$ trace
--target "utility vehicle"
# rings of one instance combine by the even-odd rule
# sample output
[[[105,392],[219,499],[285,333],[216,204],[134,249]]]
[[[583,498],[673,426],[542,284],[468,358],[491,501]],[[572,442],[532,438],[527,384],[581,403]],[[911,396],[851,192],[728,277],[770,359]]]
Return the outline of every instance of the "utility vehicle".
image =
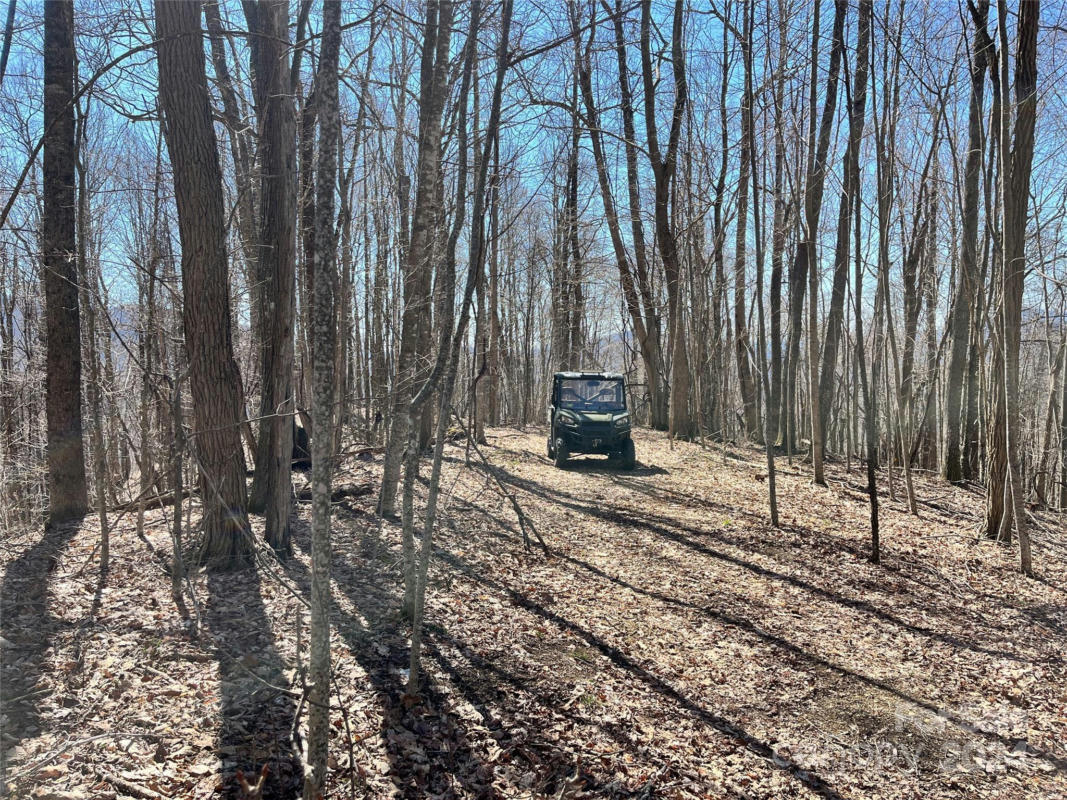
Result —
[[[553,377],[549,414],[548,455],[557,467],[563,468],[572,454],[602,454],[617,461],[623,470],[632,470],[635,465],[635,449],[631,434],[631,420],[627,405],[624,376],[614,373],[581,371],[577,372],[557,372]]]

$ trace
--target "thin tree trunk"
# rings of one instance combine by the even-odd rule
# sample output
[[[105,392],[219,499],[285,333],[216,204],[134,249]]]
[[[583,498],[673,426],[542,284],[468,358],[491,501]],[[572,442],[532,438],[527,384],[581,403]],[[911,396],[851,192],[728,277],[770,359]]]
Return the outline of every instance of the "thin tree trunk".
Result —
[[[747,219],[749,200],[749,184],[757,179],[751,162],[755,150],[753,113],[752,52],[750,6],[745,4],[743,30],[740,39],[743,57],[744,83],[741,112],[740,164],[738,170],[738,184],[734,274],[734,339],[738,381],[742,404],[745,435],[752,439],[758,439],[760,435],[757,413],[756,385],[753,378],[749,352],[751,347],[747,322],[746,254],[747,250]]]
[[[660,379],[662,364],[659,339],[659,325],[655,316],[648,317],[644,296],[647,287],[641,285],[644,254],[643,236],[640,217],[632,218],[636,267],[631,270],[627,251],[610,184],[609,169],[603,146],[603,138],[591,83],[590,49],[596,26],[591,26],[589,45],[579,60],[578,71],[579,83],[586,112],[586,125],[593,151],[602,203],[622,288],[623,297],[642,359],[651,402],[650,425],[658,429],[662,390]],[[631,205],[637,202],[636,190],[631,198]],[[632,108],[628,124],[632,126]],[[623,61],[619,68],[625,70]]]
[[[666,279],[669,323],[668,346],[671,356],[670,414],[669,429],[671,436],[688,439],[695,433],[689,406],[689,385],[690,379],[684,320],[684,300],[681,295],[681,264],[672,217],[671,197],[682,124],[688,99],[683,41],[684,2],[676,0],[672,16],[671,63],[674,82],[674,99],[666,151],[661,151],[658,138],[655,96],[656,79],[651,56],[651,0],[641,2],[641,58],[647,145],[654,178],[655,192],[654,218],[658,245]]]
[[[417,364],[420,342],[420,320],[429,313],[429,294],[432,271],[441,177],[442,115],[447,74],[447,25],[439,25],[439,14],[444,13],[451,17],[452,3],[433,0],[427,6],[420,81],[418,165],[416,194],[411,239],[403,269],[404,304],[399,355],[389,434],[383,466],[383,475],[378,504],[379,514],[393,516],[402,457],[408,445],[408,410],[414,382],[421,372]]]
[[[968,132],[968,142],[964,172],[960,269],[950,322],[952,339],[947,377],[945,408],[946,442],[945,479],[957,483],[965,479],[961,438],[966,422],[962,401],[970,331],[974,322],[971,316],[976,305],[973,301],[978,275],[978,221],[980,206],[981,163],[983,152],[983,127],[982,120],[985,82],[990,42],[984,34],[988,23],[989,0],[980,0],[971,10],[976,32],[972,46]]]
[[[337,282],[337,245],[334,214],[340,120],[338,102],[338,66],[341,37],[341,0],[325,0],[323,8],[323,43],[317,83],[320,94],[315,226],[314,288],[312,315],[312,524],[311,629],[309,672],[308,764],[305,771],[304,800],[317,800],[325,786],[329,738],[331,562],[330,527],[330,501],[333,463],[333,401],[335,330],[335,286]]]
[[[101,394],[102,390],[94,300],[91,289],[97,283],[90,274],[87,251],[90,219],[88,188],[84,152],[87,139],[86,125],[88,102],[80,112],[77,122],[77,233],[77,255],[81,305],[86,321],[86,356],[89,362],[88,402],[91,420],[91,441],[94,465],[94,494],[100,533],[99,586],[105,585],[110,563],[110,533],[107,520],[105,491],[109,481],[104,436]]]
[[[643,312],[643,327],[646,332],[646,341],[639,338],[645,363],[650,405],[650,426],[658,430],[666,430],[669,425],[669,405],[667,395],[667,374],[664,359],[660,317],[654,296],[641,212],[639,171],[634,109],[627,57],[622,0],[615,0],[613,18],[616,58],[618,70],[627,176],[628,204],[634,252],[634,274],[636,287],[640,295]],[[601,0],[605,10],[612,13],[605,0]],[[655,366],[649,370],[649,363]]]
[[[759,366],[760,378],[765,400],[765,409],[763,417],[763,438],[767,470],[768,496],[768,506],[772,526],[778,529],[779,525],[776,485],[776,467],[774,457],[775,442],[771,434],[772,412],[770,405],[770,380],[768,372],[763,294],[764,250],[760,210],[763,204],[760,188],[754,135],[750,140],[749,154],[753,187],[753,222],[756,252],[756,302],[757,306]],[[751,39],[753,31],[753,5],[745,7],[744,37],[748,45],[746,49],[746,94],[751,103]],[[751,106],[747,110],[751,115]]]
[[[869,57],[871,8],[871,0],[862,0],[859,5],[858,35],[854,78],[849,101],[849,137],[843,164],[844,179],[839,206],[837,236],[831,298],[826,321],[819,388],[820,430],[825,432],[830,420],[829,412],[834,400],[833,390],[837,367],[839,343],[844,328],[845,297],[848,281],[849,261],[849,249],[851,234],[849,223],[854,207],[858,215],[860,169],[859,158],[865,121]]]

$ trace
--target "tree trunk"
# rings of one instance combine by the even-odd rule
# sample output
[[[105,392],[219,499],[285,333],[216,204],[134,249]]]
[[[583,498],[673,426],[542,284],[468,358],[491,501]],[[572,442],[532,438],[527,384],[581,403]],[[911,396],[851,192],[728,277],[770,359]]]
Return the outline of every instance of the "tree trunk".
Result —
[[[623,26],[623,11],[622,0],[616,0],[613,18],[616,57],[618,69],[627,175],[628,204],[634,250],[634,262],[635,284],[640,296],[647,342],[641,341],[643,360],[645,364],[650,406],[650,426],[658,430],[667,430],[669,423],[666,366],[664,362],[660,318],[654,296],[641,213],[639,171],[634,109],[627,62],[626,43]],[[650,372],[649,364],[655,365]]]
[[[268,335],[264,329],[266,318],[262,311],[265,289],[262,270],[257,258],[256,216],[259,198],[253,183],[253,162],[249,140],[251,136],[241,111],[226,57],[227,38],[217,0],[204,3],[210,47],[210,54],[215,74],[215,81],[223,103],[222,116],[227,130],[234,169],[236,196],[235,200],[237,228],[245,264],[245,279],[249,292],[249,308],[252,336],[254,347],[262,345]],[[261,40],[254,35],[248,38],[255,53]],[[257,30],[252,24],[253,15],[249,19],[249,31]],[[256,376],[251,375],[249,383],[253,382]]]
[[[338,66],[341,36],[341,0],[325,0],[323,8],[323,43],[318,75],[320,136],[318,149],[315,218],[314,294],[311,317],[312,327],[312,551],[311,622],[309,672],[308,764],[305,771],[304,800],[317,800],[325,787],[330,723],[330,628],[331,584],[330,503],[333,460],[335,311],[334,302],[337,279],[337,246],[334,218],[337,153],[340,130],[338,99]]]
[[[603,146],[603,138],[591,83],[590,51],[587,47],[578,64],[579,83],[586,112],[586,125],[593,151],[602,203],[619,275],[624,301],[641,355],[650,398],[650,425],[655,428],[666,428],[662,416],[662,387],[661,380],[662,358],[660,350],[658,318],[647,313],[649,305],[645,303],[645,293],[650,291],[642,282],[648,272],[642,272],[644,257],[643,230],[639,216],[631,217],[636,267],[631,269],[619,219],[610,185],[609,168]],[[628,96],[624,55],[619,65],[624,83],[624,94]],[[638,199],[635,186],[631,195],[631,211]],[[632,106],[629,114],[625,116],[631,129],[633,122]],[[629,138],[627,144],[627,161],[631,160]],[[636,156],[635,154],[633,180],[636,181]],[[621,47],[621,29],[617,33]],[[595,26],[590,33],[591,38],[595,30]]]
[[[226,568],[246,563],[251,551],[245,514],[245,467],[240,430],[242,419],[238,371],[233,355],[222,183],[205,69],[199,0],[156,0],[157,46],[161,104],[173,172],[179,231],[182,251],[183,320],[196,424],[196,450],[199,462],[205,536],[202,557],[212,568]]]
[[[946,438],[945,479],[957,483],[964,479],[961,439],[966,420],[963,414],[962,400],[973,311],[976,305],[973,300],[978,274],[978,221],[980,206],[981,165],[983,152],[983,126],[982,121],[985,79],[989,55],[989,40],[985,33],[988,22],[989,0],[980,0],[971,10],[976,32],[972,47],[968,132],[968,141],[964,173],[960,266],[950,322],[952,339],[945,397],[945,418]]]
[[[1060,439],[1060,482],[1059,505],[1061,512],[1067,512],[1067,354],[1065,354],[1065,363],[1061,383]],[[1067,350],[1067,332],[1065,332],[1062,346]]]
[[[835,115],[840,67],[844,49],[844,25],[848,7],[848,0],[835,0],[835,11],[829,69],[818,143],[809,174],[805,196],[805,221],[802,246],[806,253],[804,262],[808,280],[808,353],[810,420],[812,436],[811,448],[814,483],[825,486],[823,471],[824,436],[820,404],[818,362],[818,267],[817,240],[825,180],[826,164],[830,135]],[[812,92],[815,93],[815,69],[814,66]]]
[[[858,37],[854,78],[848,112],[849,118],[849,137],[843,164],[844,178],[840,200],[831,299],[826,322],[819,389],[820,429],[825,432],[829,424],[831,407],[833,403],[839,344],[843,329],[846,290],[848,282],[850,238],[850,220],[853,209],[858,213],[860,171],[859,158],[865,121],[869,57],[871,4],[865,0],[859,6]]]
[[[749,8],[744,9],[745,29],[740,38],[743,55],[744,83],[741,111],[741,138],[739,155],[736,233],[734,272],[734,314],[735,352],[738,376],[738,386],[741,395],[745,433],[750,439],[758,440],[761,434],[757,414],[756,387],[753,378],[749,352],[751,347],[747,321],[746,255],[747,251],[747,219],[749,199],[749,183],[757,181],[752,162],[755,149],[755,136],[753,115],[752,56],[751,32],[748,28]]]
[[[75,181],[75,115],[74,102],[75,54],[73,4],[64,0],[46,0],[44,7],[44,57],[43,213],[41,223],[42,270],[46,305],[46,395],[49,522],[57,523],[82,517],[88,508],[81,400],[81,370],[79,296],[76,250]]]
[[[261,342],[261,379],[260,426],[249,510],[266,510],[265,538],[278,555],[290,554],[291,469],[293,452],[294,402],[292,388],[294,345],[296,230],[295,165],[296,153],[296,120],[289,89],[288,0],[262,0],[248,17],[250,32],[258,43],[253,49],[261,183],[260,224],[257,259],[262,280],[263,338]]]
[[[429,314],[430,298],[429,293],[433,267],[433,245],[440,210],[438,206],[441,176],[442,115],[447,74],[447,36],[443,35],[444,24],[439,27],[439,13],[451,15],[452,3],[432,0],[427,7],[420,80],[419,127],[416,194],[411,237],[403,270],[404,305],[399,353],[388,442],[386,450],[378,509],[383,516],[395,514],[396,491],[400,473],[401,459],[408,442],[408,408],[414,382],[421,371],[418,364],[420,337],[420,320]]]
[[[792,204],[784,189],[786,151],[784,109],[786,80],[785,65],[788,59],[787,16],[784,0],[778,0],[778,77],[775,84],[774,96],[774,138],[775,144],[774,183],[774,212],[772,226],[772,243],[769,297],[770,309],[770,382],[766,411],[770,422],[765,427],[772,443],[778,444],[782,430],[783,408],[783,378],[782,305],[783,261]]]
[[[1002,301],[998,324],[1001,333],[1000,345],[1003,349],[1003,376],[994,376],[997,386],[993,424],[1003,426],[1007,457],[1007,485],[991,479],[988,493],[1003,492],[1010,503],[999,528],[1002,533],[1009,530],[1012,520],[1019,538],[1021,572],[1032,575],[1030,542],[1023,498],[1023,476],[1021,468],[1021,426],[1019,388],[1019,358],[1021,342],[1022,302],[1026,266],[1025,239],[1034,143],[1037,103],[1036,60],[1039,2],[1032,0],[1021,5],[1019,13],[1015,75],[1016,112],[1013,136],[1009,130],[1009,106],[1003,104],[1000,130],[1002,202]],[[1008,44],[1005,1],[998,0],[998,22],[1001,56],[1001,87],[1008,86]]]
[[[641,2],[641,60],[647,142],[655,186],[655,201],[654,212],[657,240],[666,280],[668,304],[668,349],[671,354],[671,374],[669,428],[671,436],[688,439],[695,433],[689,406],[689,368],[684,325],[684,301],[681,295],[681,265],[672,218],[671,196],[682,124],[688,99],[683,42],[684,3],[676,0],[672,16],[671,59],[675,93],[667,148],[662,153],[658,141],[655,95],[656,78],[651,55],[651,0]]]

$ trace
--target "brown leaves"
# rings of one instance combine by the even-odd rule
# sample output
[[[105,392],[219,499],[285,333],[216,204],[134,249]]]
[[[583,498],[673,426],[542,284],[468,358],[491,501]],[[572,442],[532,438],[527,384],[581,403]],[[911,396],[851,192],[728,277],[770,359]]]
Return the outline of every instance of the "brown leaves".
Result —
[[[938,496],[938,506],[912,518],[900,502],[883,501],[883,567],[866,563],[866,497],[847,488],[858,479],[829,469],[830,489],[811,487],[806,473],[780,474],[778,491],[786,529],[774,532],[764,520],[763,452],[706,450],[639,430],[639,456],[660,469],[623,474],[592,457],[557,471],[543,458],[540,435],[490,432],[486,455],[553,550],[552,557],[525,553],[511,507],[481,470],[446,460],[442,516],[427,602],[427,686],[417,699],[404,694],[408,631],[398,614],[402,585],[398,527],[374,517],[372,494],[348,497],[333,526],[335,596],[329,797],[467,797],[812,797],[815,778],[846,797],[1031,797],[1067,793],[1065,773],[1057,770],[1067,719],[1063,599],[1065,542],[1040,542],[1047,584],[1018,578],[1011,553],[993,545],[975,545],[966,530],[980,512],[980,497],[934,482],[919,484],[919,498]],[[234,622],[222,633],[191,639],[168,599],[165,576],[144,567],[145,549],[128,531],[115,531],[111,581],[93,614],[94,582],[71,577],[87,555],[76,537],[57,561],[47,606],[55,625],[40,631],[4,618],[4,664],[28,664],[26,643],[47,639],[42,669],[27,686],[40,713],[40,726],[9,751],[9,776],[68,744],[72,745],[8,789],[12,796],[69,798],[131,796],[100,773],[162,796],[208,800],[234,788],[237,765],[250,774],[269,761],[274,779],[284,721],[301,689],[296,630],[308,621],[286,586],[306,591],[306,521],[294,524],[296,556],[275,566],[286,587],[261,570],[258,588],[217,591],[207,611]],[[340,483],[373,485],[381,459],[343,464]],[[165,554],[169,531],[150,514],[147,536]],[[257,630],[245,617],[255,598],[266,620]],[[232,728],[260,748],[252,752],[224,734]],[[197,578],[198,598],[205,603],[208,584]]]

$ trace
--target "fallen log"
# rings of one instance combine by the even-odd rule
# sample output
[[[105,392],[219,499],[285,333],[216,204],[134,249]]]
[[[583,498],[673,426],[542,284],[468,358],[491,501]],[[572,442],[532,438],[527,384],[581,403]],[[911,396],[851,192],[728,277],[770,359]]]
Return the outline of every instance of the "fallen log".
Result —
[[[127,502],[108,508],[109,513],[125,512],[136,510],[143,504],[144,510],[151,510],[172,505],[174,500],[174,491],[169,491],[163,494],[154,493],[150,496],[136,498]],[[197,490],[187,488],[181,494],[181,499],[186,499],[193,495],[198,494]]]
[[[331,494],[331,502],[336,502],[349,498],[361,497],[371,494],[376,490],[374,485],[369,483],[362,484],[344,483],[333,487]],[[310,502],[312,499],[312,490],[310,485],[306,485],[297,490],[296,495],[297,502]]]

